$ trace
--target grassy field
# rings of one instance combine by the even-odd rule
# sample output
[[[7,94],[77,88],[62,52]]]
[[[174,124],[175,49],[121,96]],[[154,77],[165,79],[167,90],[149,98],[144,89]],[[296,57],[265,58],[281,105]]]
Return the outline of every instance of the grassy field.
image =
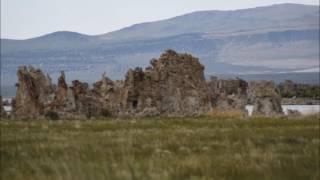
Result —
[[[178,118],[164,118],[117,120],[72,121],[0,121],[1,133],[1,180],[23,180],[72,179],[76,180],[123,179],[143,180],[156,179],[162,180],[171,179],[258,179],[277,179],[281,180],[288,179],[320,179],[319,164],[319,151],[320,145],[319,116],[296,119],[273,119],[255,118],[247,119],[220,117]]]

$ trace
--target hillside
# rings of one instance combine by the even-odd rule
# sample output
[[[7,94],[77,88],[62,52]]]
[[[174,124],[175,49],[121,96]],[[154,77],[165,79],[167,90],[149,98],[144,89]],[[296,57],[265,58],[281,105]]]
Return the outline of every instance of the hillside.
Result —
[[[319,17],[319,11],[317,7],[308,5],[286,4],[279,5],[275,5],[266,7],[260,7],[240,10],[226,11],[203,11],[195,12],[160,21],[138,24],[113,32],[98,36],[103,39],[111,39],[115,40],[124,39],[146,39],[164,37],[193,33],[207,33],[216,36],[226,36],[238,34],[242,34],[256,32],[277,31],[282,30],[311,28],[318,28],[319,22],[315,20]]]
[[[284,72],[288,73],[295,72],[317,72],[319,64],[319,7],[294,4],[282,4],[272,6],[230,11],[206,11],[196,12],[160,21],[138,24],[116,31],[100,35],[90,36],[73,32],[61,31],[30,39],[20,40],[1,39],[2,85],[13,85],[16,81],[16,71],[18,66],[22,64],[28,64],[40,67],[56,79],[60,70],[65,70],[68,78],[73,79],[80,79],[90,82],[98,80],[104,71],[113,79],[118,79],[123,76],[127,69],[137,66],[146,66],[151,58],[156,57],[165,49],[171,48],[181,52],[188,52],[200,58],[201,63],[205,65],[207,75],[214,74],[239,74],[271,73]]]

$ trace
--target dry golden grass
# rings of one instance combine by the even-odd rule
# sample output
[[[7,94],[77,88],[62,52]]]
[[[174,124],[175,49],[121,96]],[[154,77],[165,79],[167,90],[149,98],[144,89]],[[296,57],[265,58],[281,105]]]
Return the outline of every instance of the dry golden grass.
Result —
[[[217,118],[237,118],[246,116],[245,113],[245,112],[237,110],[231,110],[225,111],[217,109],[213,109],[205,115],[208,115],[206,116]]]

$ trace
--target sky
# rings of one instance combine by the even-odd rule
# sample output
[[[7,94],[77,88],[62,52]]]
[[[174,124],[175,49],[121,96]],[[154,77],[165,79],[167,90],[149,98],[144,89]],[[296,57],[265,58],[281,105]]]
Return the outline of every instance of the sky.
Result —
[[[25,39],[39,36],[57,31],[72,31],[92,35],[102,34],[109,32],[138,23],[154,21],[168,18],[183,14],[201,10],[229,10],[249,8],[284,3],[294,3],[315,5],[319,5],[319,0],[156,0],[66,0],[1,0],[1,38],[18,39]]]

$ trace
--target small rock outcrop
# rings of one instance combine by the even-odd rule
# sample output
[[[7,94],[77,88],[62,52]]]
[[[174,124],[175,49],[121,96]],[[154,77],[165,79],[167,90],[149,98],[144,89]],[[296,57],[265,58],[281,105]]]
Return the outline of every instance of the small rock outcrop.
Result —
[[[102,107],[101,112],[107,112],[114,116],[154,116],[158,115],[169,116],[189,116],[202,114],[210,110],[211,106],[209,95],[204,76],[204,68],[197,59],[188,54],[179,54],[169,49],[158,59],[151,60],[151,66],[144,69],[140,68],[130,69],[126,74],[124,81],[113,81],[103,75],[102,79],[94,84],[91,93],[96,100]]]
[[[35,69],[31,66],[28,68],[24,66],[18,68],[19,69],[17,73],[18,77],[17,90],[15,100],[14,99],[13,111],[16,116],[30,118],[35,118],[43,114],[45,109],[53,100],[53,96],[54,88],[52,84],[49,76],[45,76],[40,69]]]
[[[210,99],[204,76],[204,66],[200,64],[198,59],[188,54],[179,54],[171,50],[167,50],[160,58],[151,60],[151,66],[143,70],[139,68],[127,72],[123,87],[124,93],[122,97],[122,104],[125,109],[125,113],[129,113],[139,114],[143,116],[154,115],[159,114],[167,116],[189,116],[202,114],[210,110],[211,106]]]
[[[88,118],[89,118],[93,116],[97,116],[99,113],[99,112],[101,105],[92,95],[88,84],[80,81],[79,80],[76,80],[72,81],[72,86],[69,88],[71,88],[75,104],[75,112],[78,114],[83,114]]]
[[[208,86],[210,90],[211,102],[214,109],[220,111],[234,111],[245,112],[245,107],[247,103],[247,94],[248,84],[247,82],[243,80],[238,78],[236,79],[230,79],[226,80],[222,79],[218,79],[217,77],[210,77],[210,79],[208,82]]]
[[[99,104],[101,104],[100,110],[100,114],[103,116],[118,116],[120,112],[120,110],[124,108],[123,107],[121,101],[121,100],[123,96],[123,81],[113,81],[108,78],[105,74],[103,74],[102,79],[99,81],[93,84],[93,87],[92,94],[95,98]]]
[[[68,86],[65,79],[65,75],[64,71],[61,71],[60,77],[58,78],[58,82],[57,89],[55,95],[55,101],[57,104],[58,105],[63,105],[66,100],[67,100],[68,94]]]
[[[58,84],[55,93],[54,100],[51,104],[51,110],[56,111],[54,112],[59,112],[61,116],[65,115],[67,113],[72,113],[77,110],[76,109],[75,99],[71,88],[69,88],[66,82],[65,78],[65,74],[62,70],[60,76],[58,79]]]
[[[5,110],[3,104],[2,96],[0,96],[0,119],[5,118],[7,115]]]
[[[283,115],[283,111],[281,105],[281,98],[274,82],[270,81],[251,81],[249,85],[249,97],[253,103],[253,115],[256,116],[265,116],[269,117],[274,116]]]

